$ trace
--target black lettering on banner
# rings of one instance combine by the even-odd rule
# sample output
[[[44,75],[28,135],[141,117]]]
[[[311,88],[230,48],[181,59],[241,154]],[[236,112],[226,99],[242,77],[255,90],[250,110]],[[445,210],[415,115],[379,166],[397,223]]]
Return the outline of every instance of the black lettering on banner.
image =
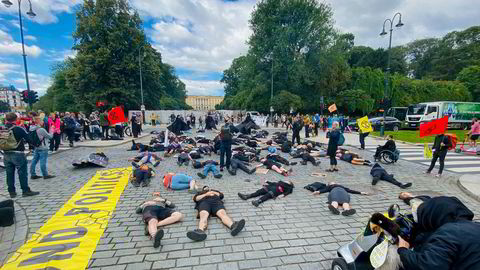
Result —
[[[113,187],[106,187],[102,188],[95,188],[93,189],[89,188],[88,191],[99,191],[108,190],[112,190],[115,188]]]
[[[66,229],[58,230],[53,231],[44,237],[43,238],[39,243],[52,242],[54,241],[69,240],[83,237],[88,231],[85,227],[73,227],[75,228],[70,228]],[[59,236],[55,237],[56,235],[65,234],[67,233],[74,233],[76,234],[71,234]]]
[[[122,175],[115,177],[111,178],[107,178],[101,177],[97,179],[99,180],[112,180],[119,179],[124,175]]]
[[[79,200],[75,201],[75,204],[80,205],[88,205],[100,203],[105,201],[108,200],[108,197],[104,196],[96,196],[98,197],[93,197],[83,198]],[[92,199],[96,199],[96,201],[90,202],[86,202],[89,200],[94,200]]]
[[[99,193],[89,193],[83,194],[80,196],[87,196],[98,195],[102,195],[111,194],[113,190],[109,190]]]
[[[72,243],[60,244],[55,245],[38,247],[32,248],[30,253],[34,253],[45,252],[45,253],[39,255],[20,262],[19,266],[21,267],[26,266],[45,263],[54,260],[61,260],[70,259],[73,255],[73,253],[65,254],[59,254],[55,255],[56,253],[60,253],[75,248],[79,246],[80,242],[76,242]]]
[[[117,174],[118,175],[122,176],[123,174],[123,172],[116,171],[118,172],[107,172],[101,173],[101,176],[109,176]]]
[[[101,211],[99,210],[89,210],[91,209],[84,207],[86,208],[74,208],[70,209],[67,213],[64,214],[64,216],[71,216],[81,214],[91,214],[96,213]]]
[[[109,184],[94,184],[91,186],[89,187],[99,187],[114,188],[116,185],[116,183],[113,183]]]

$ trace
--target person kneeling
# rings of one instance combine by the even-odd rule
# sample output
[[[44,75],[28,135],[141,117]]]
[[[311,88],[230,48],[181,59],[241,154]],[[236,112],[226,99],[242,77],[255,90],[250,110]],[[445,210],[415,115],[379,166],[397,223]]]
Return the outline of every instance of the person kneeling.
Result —
[[[207,228],[208,223],[208,219],[210,215],[218,217],[222,222],[226,226],[231,230],[231,235],[235,236],[243,229],[245,225],[245,221],[244,219],[234,222],[227,214],[224,205],[223,201],[224,195],[220,191],[211,189],[205,185],[202,191],[196,194],[193,198],[193,200],[196,204],[195,208],[198,212],[197,216],[200,220],[199,219],[198,229],[196,229],[187,233],[187,237],[192,240],[197,241],[202,241],[206,239],[207,235],[205,231]]]
[[[160,245],[160,242],[164,235],[163,229],[159,229],[157,228],[176,223],[183,220],[184,215],[177,211],[172,210],[175,206],[172,202],[160,197],[160,193],[156,192],[153,199],[145,202],[137,208],[136,213],[143,215],[143,220],[145,224],[145,236],[150,236],[153,241],[153,247],[157,249]]]

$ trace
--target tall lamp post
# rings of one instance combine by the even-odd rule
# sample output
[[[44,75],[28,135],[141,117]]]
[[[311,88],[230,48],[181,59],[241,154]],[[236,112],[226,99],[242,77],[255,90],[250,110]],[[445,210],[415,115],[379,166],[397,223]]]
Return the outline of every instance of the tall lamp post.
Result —
[[[273,57],[273,53],[271,58],[272,62],[271,71],[271,89],[270,106],[270,121],[273,121],[273,111],[274,113],[273,104],[273,70],[274,66]]]
[[[398,13],[395,13],[392,19],[386,19],[383,24],[383,29],[381,33],[380,32],[380,36],[383,36],[387,34],[385,30],[385,26],[388,21],[390,23],[390,27],[389,31],[390,31],[389,39],[388,54],[387,67],[385,75],[385,81],[384,100],[384,104],[383,119],[381,127],[380,134],[382,136],[384,136],[385,126],[386,113],[387,107],[388,89],[390,68],[391,50],[392,35],[393,29],[393,25],[396,17],[398,16],[398,23],[394,26],[398,28],[403,26],[404,24],[402,23],[401,16],[402,16],[400,12],[396,12]],[[388,28],[388,23],[387,26]]]
[[[24,64],[25,76],[28,93],[30,93],[30,89],[27,64],[25,49],[24,46],[23,24],[22,20],[21,5],[22,0],[18,0],[18,11],[20,27],[21,34],[22,48]],[[26,14],[31,18],[35,17],[37,15],[33,12],[32,7],[32,5],[31,0],[28,0],[29,4],[29,10]],[[1,2],[8,8],[12,6],[13,4],[11,1],[7,0],[2,0]]]
[[[142,120],[143,124],[145,124],[145,110],[144,99],[143,90],[142,69],[141,58],[142,60],[141,52],[141,48],[143,47],[139,47],[139,57],[138,55],[139,61],[139,71],[140,71],[139,75],[140,79],[141,95],[141,102]]]

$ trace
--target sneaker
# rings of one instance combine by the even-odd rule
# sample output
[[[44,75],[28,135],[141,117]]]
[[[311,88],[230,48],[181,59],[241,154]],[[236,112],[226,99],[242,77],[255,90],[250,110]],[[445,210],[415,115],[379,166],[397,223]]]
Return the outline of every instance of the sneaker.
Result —
[[[260,205],[260,201],[258,200],[254,200],[253,202],[252,200],[252,205],[255,205],[253,206],[258,207]]]
[[[214,175],[214,178],[218,179],[222,178],[222,174],[218,174]]]
[[[198,175],[201,179],[205,179],[207,177],[205,175],[201,173],[197,173],[197,177]]]
[[[381,178],[375,177],[372,179],[372,185],[376,185],[380,179]]]
[[[247,200],[250,198],[246,195],[241,193],[238,193],[238,196],[243,200]]]
[[[23,192],[22,196],[24,197],[35,196],[40,194],[40,192],[36,192],[29,190],[31,191]]]
[[[69,147],[74,147],[74,145],[75,144],[71,143],[70,142]]]
[[[291,166],[299,164],[296,162],[290,162],[290,164]]]
[[[32,175],[31,178],[33,180],[42,178],[41,177],[36,175]]]
[[[10,194],[9,192],[10,198],[15,198],[17,195],[17,193],[15,192],[11,192]]]
[[[43,177],[45,179],[50,179],[55,177],[57,176],[52,175],[48,175]]]
[[[436,178],[441,178],[442,175],[440,174],[435,175]]]
[[[339,215],[340,213],[340,211],[332,205],[330,204],[329,203],[328,207],[331,212],[335,215]]]
[[[223,167],[220,167],[220,171],[223,172]]]
[[[407,183],[405,184],[404,184],[400,187],[404,189],[411,187],[412,185],[412,183]]]
[[[231,234],[232,236],[236,236],[240,231],[242,231],[245,225],[245,220],[243,219],[239,220],[241,221],[235,222],[233,223],[231,227]]]
[[[195,229],[195,230],[187,232],[187,237],[192,240],[195,241],[203,241],[207,238],[207,234],[203,231],[199,229]]]
[[[432,172],[428,171],[425,171],[424,174],[430,174]]]
[[[159,229],[156,233],[153,240],[153,246],[154,248],[158,248],[160,245],[160,241],[163,237],[164,236],[164,232],[163,229]]]
[[[348,209],[350,210],[346,210],[342,212],[342,215],[345,216],[350,216],[356,213],[356,210],[354,209]]]

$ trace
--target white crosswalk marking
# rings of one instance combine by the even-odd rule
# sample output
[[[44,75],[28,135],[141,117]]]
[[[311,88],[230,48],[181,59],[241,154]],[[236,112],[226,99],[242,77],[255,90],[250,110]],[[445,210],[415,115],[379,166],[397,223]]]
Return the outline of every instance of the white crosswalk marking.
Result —
[[[472,173],[472,174],[480,172],[480,156],[476,155],[468,154],[461,154],[450,151],[447,155],[445,162],[445,170],[460,173]],[[400,152],[400,159],[418,163],[429,167],[431,160],[424,158],[424,146],[403,145],[399,144],[397,148]],[[377,151],[376,150],[376,146],[367,146],[366,150],[373,152]],[[438,168],[439,164],[438,160],[435,168]]]

